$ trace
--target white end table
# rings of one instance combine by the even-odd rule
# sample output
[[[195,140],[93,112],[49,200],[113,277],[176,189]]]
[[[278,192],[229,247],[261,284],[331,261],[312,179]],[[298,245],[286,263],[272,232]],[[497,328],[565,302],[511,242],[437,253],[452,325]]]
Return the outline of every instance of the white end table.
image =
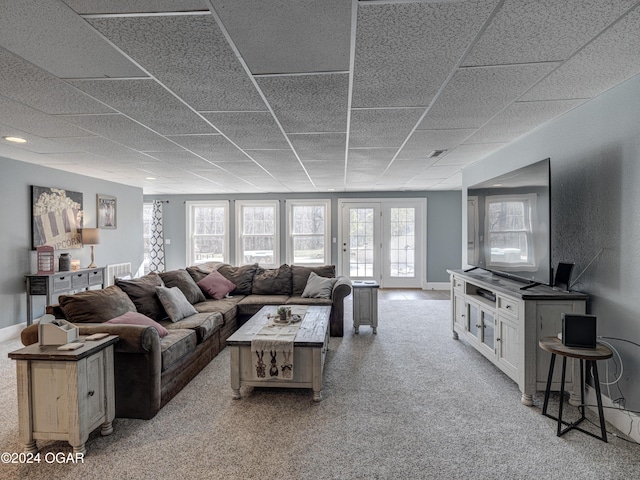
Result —
[[[371,280],[372,281],[352,281],[353,295],[353,321],[355,333],[358,334],[360,325],[367,325],[372,327],[374,335],[377,333],[378,317],[378,302],[377,293],[379,286],[378,282]]]
[[[69,441],[75,453],[85,454],[85,444],[90,433],[102,424],[101,435],[109,435],[113,432],[112,422],[115,416],[113,345],[118,341],[118,336],[111,335],[100,340],[84,342],[84,346],[72,351],[61,351],[55,346],[42,346],[34,344],[9,353],[9,357],[16,360],[17,374],[19,437],[27,452],[37,453],[36,439]]]

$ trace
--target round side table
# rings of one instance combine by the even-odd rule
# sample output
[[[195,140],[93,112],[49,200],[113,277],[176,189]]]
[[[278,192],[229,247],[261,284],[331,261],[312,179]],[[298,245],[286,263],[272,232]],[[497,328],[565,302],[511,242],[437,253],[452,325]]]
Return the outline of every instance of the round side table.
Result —
[[[557,436],[561,436],[570,430],[575,429],[606,442],[607,440],[598,372],[596,362],[600,360],[605,360],[612,357],[612,351],[604,345],[598,343],[595,349],[576,348],[565,346],[557,337],[547,337],[539,340],[539,347],[552,353],[543,406],[542,414],[557,421]],[[580,377],[581,403],[579,408],[581,415],[577,421],[570,423],[562,420],[563,406],[563,395],[565,384],[565,378],[567,358],[580,359]],[[585,388],[584,364],[585,360],[587,368],[591,367],[593,372],[601,433],[600,437],[577,426],[585,419],[585,407],[584,392]],[[562,371],[558,417],[553,416],[547,413],[548,403],[556,356],[557,354],[563,357]],[[568,426],[563,430],[563,424]]]

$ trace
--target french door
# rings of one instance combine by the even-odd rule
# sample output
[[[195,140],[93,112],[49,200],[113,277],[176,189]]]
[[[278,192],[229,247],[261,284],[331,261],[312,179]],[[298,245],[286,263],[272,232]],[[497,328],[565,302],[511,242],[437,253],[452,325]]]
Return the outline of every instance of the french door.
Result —
[[[426,266],[425,243],[426,232],[425,225],[426,199],[394,199],[386,200],[339,201],[340,221],[340,267],[342,274],[354,280],[377,280],[382,287],[422,288]]]

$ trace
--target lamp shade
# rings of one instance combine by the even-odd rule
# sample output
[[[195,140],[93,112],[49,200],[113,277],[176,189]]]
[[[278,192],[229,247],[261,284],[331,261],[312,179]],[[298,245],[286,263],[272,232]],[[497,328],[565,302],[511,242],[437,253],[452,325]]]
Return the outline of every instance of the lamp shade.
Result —
[[[98,228],[82,228],[82,243],[85,245],[96,245],[100,243],[100,232]]]

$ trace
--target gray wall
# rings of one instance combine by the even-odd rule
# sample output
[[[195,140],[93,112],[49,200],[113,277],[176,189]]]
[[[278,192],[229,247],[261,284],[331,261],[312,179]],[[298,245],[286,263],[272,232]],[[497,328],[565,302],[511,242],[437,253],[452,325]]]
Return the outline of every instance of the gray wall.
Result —
[[[0,210],[0,329],[26,321],[26,300],[24,274],[35,273],[35,251],[31,250],[31,185],[54,187],[83,193],[84,227],[96,227],[96,193],[117,196],[117,230],[101,230],[101,244],[94,247],[96,264],[103,266],[113,263],[130,262],[136,270],[143,260],[142,189],[65,172],[28,163],[15,161],[0,157],[0,199],[3,206]],[[81,266],[86,267],[90,262],[90,247],[85,247],[78,249],[64,250],[81,261]],[[40,299],[34,303],[34,316],[40,316],[44,311],[44,301]]]
[[[299,199],[303,198],[318,199],[332,199],[331,221],[331,237],[338,237],[338,198],[427,198],[427,282],[448,282],[447,268],[459,268],[461,264],[461,226],[459,221],[461,212],[461,196],[459,191],[444,191],[440,192],[369,192],[346,193],[272,194],[253,194],[224,196],[216,195],[189,195],[145,196],[145,201],[160,200],[169,201],[163,205],[164,220],[163,227],[166,239],[171,241],[170,245],[166,245],[165,252],[166,269],[184,268],[186,260],[186,201],[226,199],[231,200],[230,225],[232,239],[234,238],[235,228],[234,201],[252,199],[280,199],[280,218],[285,219],[285,199]],[[338,261],[338,244],[332,244],[331,258],[335,265]],[[281,221],[281,238],[285,238],[285,222]],[[281,241],[281,259],[285,258],[285,244]],[[232,240],[230,247],[231,258],[234,258],[235,248]]]
[[[502,149],[463,171],[463,187],[467,186],[524,165],[549,157],[551,161],[552,195],[552,266],[561,261],[575,262],[574,280],[584,271],[572,289],[590,294],[588,311],[597,316],[598,335],[625,339],[640,344],[640,310],[638,290],[640,283],[640,136],[640,76],[637,76]],[[615,399],[623,396],[627,398],[626,407],[631,410],[640,410],[640,348],[630,343],[607,339],[620,352],[625,368],[619,386],[603,392]],[[466,198],[462,215],[466,219]],[[466,250],[462,256],[466,264]]]

